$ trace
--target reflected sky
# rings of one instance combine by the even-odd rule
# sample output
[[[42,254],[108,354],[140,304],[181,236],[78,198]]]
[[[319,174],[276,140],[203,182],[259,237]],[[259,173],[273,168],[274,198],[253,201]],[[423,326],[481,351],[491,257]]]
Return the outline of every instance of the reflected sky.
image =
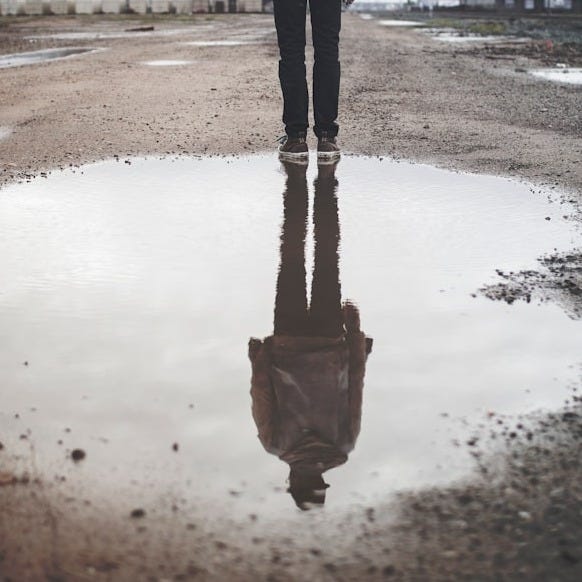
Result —
[[[514,271],[537,267],[537,258],[548,252],[564,252],[580,246],[581,234],[567,217],[573,208],[513,180],[453,173],[424,166],[371,158],[345,157],[326,179],[313,162],[290,197],[290,176],[272,154],[251,157],[109,161],[6,187],[0,191],[0,361],[0,439],[9,455],[22,454],[21,465],[50,479],[66,475],[66,487],[81,487],[88,496],[148,506],[169,492],[229,515],[302,516],[288,494],[289,465],[263,449],[252,414],[249,338],[265,339],[277,334],[273,308],[279,298],[277,280],[296,269],[301,308],[313,307],[318,240],[326,247],[319,265],[328,270],[325,308],[336,313],[339,282],[341,303],[357,306],[366,335],[375,341],[366,366],[359,436],[347,462],[325,472],[325,512],[341,512],[354,505],[368,504],[399,490],[446,483],[466,475],[473,465],[469,452],[453,443],[469,438],[490,412],[509,415],[559,407],[578,378],[582,329],[554,303],[505,305],[474,294],[484,285],[499,281],[495,270]],[[88,453],[81,465],[73,466],[66,453],[80,447]],[[289,242],[292,271],[280,269]]]

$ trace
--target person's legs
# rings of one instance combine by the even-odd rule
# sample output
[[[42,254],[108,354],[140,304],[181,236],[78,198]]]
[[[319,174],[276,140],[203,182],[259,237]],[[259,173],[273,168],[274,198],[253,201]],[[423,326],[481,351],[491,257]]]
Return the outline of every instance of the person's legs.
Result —
[[[284,103],[283,118],[286,132],[289,137],[305,136],[308,126],[308,91],[306,79],[305,54],[306,39],[305,34],[306,6],[307,0],[274,0],[274,15],[280,53],[279,70],[279,76]]]
[[[310,0],[311,19],[314,51],[313,94],[314,120],[315,119],[314,131],[317,136],[336,137],[339,128],[337,122],[340,79],[339,44],[339,36],[341,25],[341,0]]]

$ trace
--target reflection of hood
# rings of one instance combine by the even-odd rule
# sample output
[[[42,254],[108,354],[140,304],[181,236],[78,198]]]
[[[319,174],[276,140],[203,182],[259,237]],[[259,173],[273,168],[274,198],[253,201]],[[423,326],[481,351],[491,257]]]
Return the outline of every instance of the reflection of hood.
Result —
[[[283,453],[279,458],[289,464],[291,468],[304,472],[311,472],[320,474],[332,468],[339,466],[347,461],[348,456],[333,445],[326,442],[316,433],[312,431],[308,431],[289,451]]]

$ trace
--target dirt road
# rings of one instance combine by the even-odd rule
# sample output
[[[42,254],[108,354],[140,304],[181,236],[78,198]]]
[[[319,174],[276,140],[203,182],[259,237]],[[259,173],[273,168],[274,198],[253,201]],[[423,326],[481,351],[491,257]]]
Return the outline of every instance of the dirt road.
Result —
[[[1,70],[0,99],[3,105],[0,126],[13,130],[9,137],[0,141],[1,180],[5,182],[25,174],[115,156],[176,153],[247,153],[275,149],[275,138],[282,134],[277,69],[278,52],[270,15],[220,17],[201,16],[192,20],[155,19],[155,33],[127,33],[124,38],[115,38],[114,31],[120,33],[142,22],[91,18],[18,21],[0,29],[0,48],[3,53],[57,46],[88,46],[107,49],[97,53],[37,66]],[[508,59],[492,59],[463,45],[448,45],[411,30],[386,27],[349,15],[344,18],[341,57],[342,63],[341,140],[346,152],[385,155],[434,163],[451,168],[522,177],[535,182],[578,188],[582,183],[582,121],[580,88],[536,80],[522,71],[539,63],[518,55]],[[251,43],[234,46],[191,46],[183,42],[238,38]],[[52,34],[82,30],[101,33],[101,39],[48,38]],[[160,58],[193,61],[184,67],[148,67],[142,63]]]

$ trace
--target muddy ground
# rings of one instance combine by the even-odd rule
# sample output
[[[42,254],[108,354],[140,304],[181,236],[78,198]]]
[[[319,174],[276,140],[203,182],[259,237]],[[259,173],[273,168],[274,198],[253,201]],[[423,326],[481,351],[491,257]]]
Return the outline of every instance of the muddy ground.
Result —
[[[0,141],[3,182],[39,171],[120,155],[158,153],[244,153],[274,149],[274,139],[282,134],[277,68],[278,55],[274,32],[268,34],[261,45],[203,48],[180,45],[180,36],[150,36],[84,41],[25,38],[68,29],[114,28],[122,31],[144,21],[91,18],[4,21],[0,33],[0,52],[5,53],[65,45],[105,47],[109,49],[93,56],[52,63],[50,67],[3,69],[0,90],[2,109],[1,125],[14,129],[9,140]],[[546,184],[578,188],[582,183],[582,121],[580,88],[537,81],[522,70],[565,60],[559,45],[547,50],[539,38],[529,47],[507,47],[508,59],[489,59],[491,49],[482,51],[435,41],[413,31],[385,28],[351,15],[345,17],[342,35],[342,59],[341,141],[346,152],[386,155],[493,174],[511,175]],[[272,31],[272,17],[266,15],[222,17],[201,16],[193,20],[155,19],[158,29],[199,26],[195,39],[230,37],[256,30]],[[193,67],[152,69],[139,63],[164,58],[195,60]]]
[[[55,483],[36,482],[34,476],[14,472],[9,452],[4,449],[0,487],[0,573],[4,580],[378,580],[581,580],[582,572],[581,410],[574,387],[571,399],[559,413],[527,419],[492,419],[477,439],[460,445],[474,449],[477,475],[468,485],[407,495],[397,500],[398,517],[381,507],[357,511],[338,524],[335,547],[306,546],[276,531],[265,531],[251,518],[244,533],[227,523],[211,527],[201,508],[182,508],[171,499],[162,499],[156,514],[115,520],[84,496],[66,497]],[[270,16],[200,16],[192,19],[68,18],[0,20],[0,53],[73,45],[108,48],[102,52],[39,66],[0,70],[0,128],[9,129],[0,141],[0,184],[42,172],[105,158],[145,154],[238,154],[272,150],[281,131],[276,44]],[[384,28],[350,15],[344,18],[342,49],[341,141],[345,151],[414,160],[455,169],[505,175],[564,190],[570,198],[579,200],[582,189],[582,88],[533,80],[524,70],[570,60],[569,65],[581,64],[578,48],[537,38],[527,45],[492,46],[487,49],[438,42],[416,31]],[[484,290],[494,298],[531,300],[532,293],[561,293],[569,316],[580,318],[580,257],[571,256],[541,265],[559,277],[554,287],[538,274],[506,274],[507,287]],[[184,27],[184,34],[77,40],[27,38],[65,31],[124,30],[147,22],[160,31]],[[230,47],[192,47],[181,41],[238,37],[254,33],[261,43]],[[193,60],[192,66],[150,68],[141,63],[156,59]]]

